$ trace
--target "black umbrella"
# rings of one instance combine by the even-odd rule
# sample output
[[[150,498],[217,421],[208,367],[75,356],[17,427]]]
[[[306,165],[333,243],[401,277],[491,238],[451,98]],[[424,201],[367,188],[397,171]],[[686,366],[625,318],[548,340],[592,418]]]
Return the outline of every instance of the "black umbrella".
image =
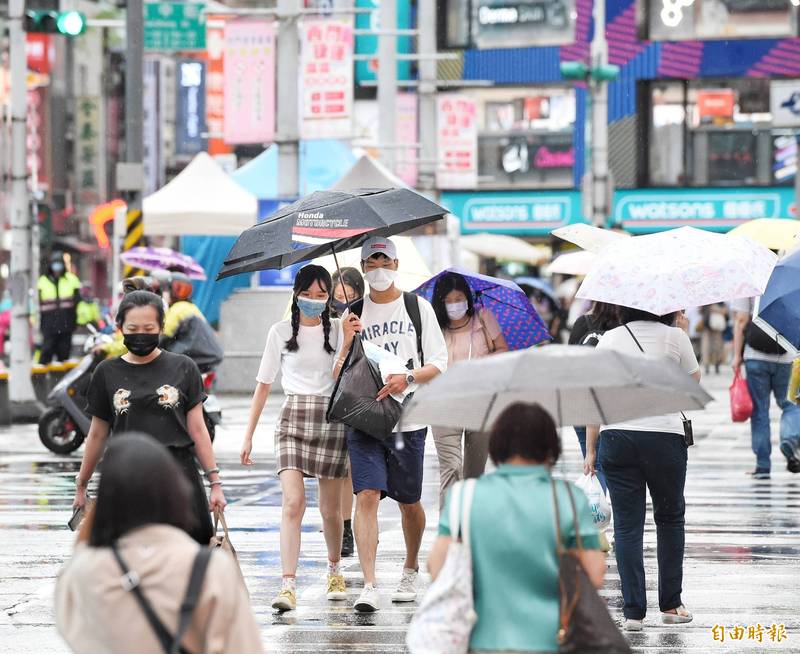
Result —
[[[270,269],[278,269],[327,254],[359,247],[369,238],[374,236],[389,237],[443,218],[447,210],[410,189],[383,189],[362,189],[349,192],[335,191],[319,191],[280,209],[263,222],[244,231],[231,249],[216,279],[221,279],[235,274]]]

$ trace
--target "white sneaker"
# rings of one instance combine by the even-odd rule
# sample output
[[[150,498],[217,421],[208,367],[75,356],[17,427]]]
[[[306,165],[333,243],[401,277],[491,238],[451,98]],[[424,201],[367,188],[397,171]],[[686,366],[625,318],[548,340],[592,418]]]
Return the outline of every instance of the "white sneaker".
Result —
[[[691,622],[693,618],[692,614],[686,609],[684,605],[681,605],[675,609],[676,613],[662,612],[662,622],[665,624],[683,624]]]
[[[416,600],[417,594],[416,584],[418,576],[418,571],[412,569],[404,568],[401,579],[396,589],[391,596],[392,602],[412,602]]]
[[[379,610],[379,594],[376,588],[372,585],[365,585],[359,597],[354,605],[354,611],[361,613],[370,613]]]
[[[638,632],[643,630],[643,620],[631,619],[626,618],[624,621],[623,626],[624,631],[634,632]]]

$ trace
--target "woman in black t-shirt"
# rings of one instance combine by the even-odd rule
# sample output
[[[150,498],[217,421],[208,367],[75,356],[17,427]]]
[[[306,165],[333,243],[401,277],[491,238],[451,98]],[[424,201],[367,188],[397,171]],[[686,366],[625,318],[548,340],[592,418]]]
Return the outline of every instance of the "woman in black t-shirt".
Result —
[[[210,508],[224,509],[226,504],[211,442],[202,414],[203,390],[201,375],[195,363],[187,357],[160,350],[158,344],[164,321],[164,310],[161,298],[149,291],[134,291],[125,296],[117,311],[117,325],[122,332],[128,353],[121,357],[103,361],[94,372],[88,392],[88,410],[92,419],[80,472],[76,479],[75,507],[84,506],[86,499],[86,487],[103,452],[109,433],[139,432],[151,435],[171,452],[191,483],[194,493],[195,526],[189,534],[201,544],[208,544],[213,533],[204,486],[195,464],[195,453],[211,485]]]

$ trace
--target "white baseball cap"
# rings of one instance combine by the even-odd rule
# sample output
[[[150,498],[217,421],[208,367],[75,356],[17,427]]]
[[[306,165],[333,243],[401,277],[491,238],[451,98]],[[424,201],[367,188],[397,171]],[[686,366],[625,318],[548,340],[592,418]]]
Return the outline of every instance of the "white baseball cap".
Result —
[[[365,242],[362,246],[361,253],[361,260],[364,261],[377,254],[382,254],[392,260],[397,259],[397,252],[395,244],[387,238],[377,237],[372,237]]]

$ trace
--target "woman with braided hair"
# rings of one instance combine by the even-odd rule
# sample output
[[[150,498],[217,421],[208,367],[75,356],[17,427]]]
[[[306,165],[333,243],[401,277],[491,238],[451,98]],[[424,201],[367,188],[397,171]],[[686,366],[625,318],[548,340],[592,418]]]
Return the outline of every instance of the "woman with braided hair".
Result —
[[[271,606],[280,611],[296,609],[296,571],[300,552],[301,524],[305,509],[304,477],[317,478],[319,485],[319,503],[328,555],[327,596],[329,600],[346,600],[345,583],[340,570],[343,525],[340,505],[343,483],[350,473],[344,425],[327,423],[325,416],[329,399],[334,387],[333,370],[335,354],[341,343],[341,322],[330,315],[332,281],[329,273],[321,266],[307,265],[297,273],[294,284],[290,319],[279,322],[271,327],[258,373],[247,429],[241,452],[241,463],[247,466],[254,465],[251,457],[253,436],[276,375],[281,372],[283,390],[286,396],[275,430],[277,469],[282,491],[282,515],[280,535],[280,549],[283,572],[282,588]]]

